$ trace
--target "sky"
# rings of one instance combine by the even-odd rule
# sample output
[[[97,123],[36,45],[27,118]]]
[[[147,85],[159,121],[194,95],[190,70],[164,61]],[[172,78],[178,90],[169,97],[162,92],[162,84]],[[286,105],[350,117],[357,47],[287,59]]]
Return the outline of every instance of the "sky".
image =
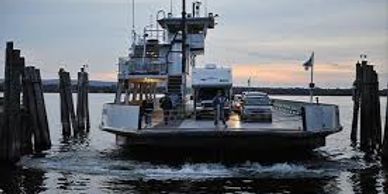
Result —
[[[202,0],[207,6],[207,10],[218,14],[216,28],[208,32],[205,55],[198,58],[197,64],[214,63],[233,68],[234,85],[246,85],[250,76],[253,86],[268,87],[308,87],[310,73],[301,66],[308,58],[313,50],[315,54],[315,81],[317,87],[330,88],[351,88],[355,73],[355,64],[361,54],[367,54],[369,62],[373,64],[379,75],[380,87],[386,87],[388,80],[388,0],[238,0]],[[0,62],[0,77],[3,77],[5,45],[6,41],[14,41],[16,47],[21,49],[28,65],[35,65],[41,69],[43,77],[47,79],[57,78],[57,70],[62,66],[75,77],[77,71],[83,64],[88,64],[91,79],[115,81],[118,57],[127,55],[130,42],[131,18],[131,0],[0,0]],[[136,0],[135,24],[138,31],[154,20],[157,11],[161,9],[170,10],[170,0]],[[173,13],[178,14],[181,6],[181,0],[171,0],[173,4]],[[189,6],[191,1],[187,0]]]

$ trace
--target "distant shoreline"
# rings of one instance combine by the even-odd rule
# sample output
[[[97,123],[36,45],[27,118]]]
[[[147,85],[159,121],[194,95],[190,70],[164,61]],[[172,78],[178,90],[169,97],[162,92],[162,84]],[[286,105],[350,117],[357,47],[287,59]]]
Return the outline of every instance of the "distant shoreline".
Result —
[[[244,91],[259,91],[267,93],[270,95],[293,96],[309,96],[310,90],[305,88],[285,88],[255,87],[233,87],[233,93],[238,94]],[[314,95],[319,96],[352,96],[352,89],[335,89],[316,88],[314,91]],[[116,91],[116,85],[109,86],[111,87],[105,86],[106,87],[100,86],[89,86],[89,93],[105,93],[114,94]],[[45,93],[58,93],[57,85],[47,85],[43,87]],[[379,94],[381,96],[386,96],[386,89],[380,91]],[[163,93],[163,88],[158,88],[156,93]],[[72,91],[76,93],[76,85],[73,85]]]
[[[309,96],[309,88],[291,87],[245,87],[237,86],[233,88],[233,93],[236,94],[240,93],[243,91],[259,91],[267,93],[271,95],[296,96]],[[116,83],[114,82],[94,81],[90,81],[89,92],[92,93],[116,93]],[[353,92],[351,88],[337,88],[335,89],[331,88],[314,88],[314,95],[321,96],[352,96]],[[58,93],[58,84],[57,80],[43,80],[43,87],[44,93]],[[72,91],[76,93],[76,81],[72,80]],[[378,91],[380,96],[386,96],[386,89]],[[158,93],[162,93],[164,88],[160,87],[156,89]],[[3,85],[0,81],[0,92],[3,92]]]

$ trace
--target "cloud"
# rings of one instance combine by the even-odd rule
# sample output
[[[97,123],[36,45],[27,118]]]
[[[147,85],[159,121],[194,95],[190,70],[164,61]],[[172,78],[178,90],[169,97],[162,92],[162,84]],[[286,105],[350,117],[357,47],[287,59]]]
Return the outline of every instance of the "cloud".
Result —
[[[294,86],[305,87],[310,80],[310,71],[305,71],[301,64],[286,64],[237,64],[233,65],[233,78],[237,85],[246,85],[246,82],[251,76],[253,85],[260,86]],[[349,87],[353,81],[354,72],[348,68],[338,68],[334,67],[330,64],[315,64],[314,70],[316,79],[315,78],[315,82],[321,87]]]
[[[117,79],[117,73],[116,71],[113,71],[109,72],[91,72],[90,75],[91,76],[90,79],[95,80],[101,80],[112,81],[116,81]]]
[[[388,0],[301,0],[297,1],[281,0],[272,1],[264,0],[255,1],[247,0],[208,0],[208,11],[220,14],[216,28],[208,33],[206,52],[205,56],[198,57],[198,64],[213,62],[234,67],[236,76],[235,81],[239,84],[245,83],[251,66],[258,72],[257,83],[279,85],[305,85],[306,72],[300,71],[300,64],[309,57],[311,51],[315,51],[317,67],[317,83],[328,86],[349,85],[353,80],[354,64],[362,53],[368,54],[370,60],[375,64],[382,80],[387,80],[388,50]],[[56,77],[58,68],[64,64],[70,72],[76,72],[80,66],[86,63],[90,65],[91,78],[115,80],[117,58],[126,55],[130,44],[129,39],[131,19],[131,6],[128,0],[86,0],[82,1],[72,0],[63,1],[57,0],[1,0],[0,5],[0,49],[4,51],[5,40],[15,40],[17,47],[22,49],[27,61],[40,67],[45,77]],[[150,14],[154,15],[161,8],[169,9],[169,0],[143,0],[136,2],[136,24],[138,31],[150,21]],[[179,14],[180,1],[174,1],[174,13]],[[4,59],[4,52],[0,52],[0,58]],[[0,74],[4,75],[1,67]]]

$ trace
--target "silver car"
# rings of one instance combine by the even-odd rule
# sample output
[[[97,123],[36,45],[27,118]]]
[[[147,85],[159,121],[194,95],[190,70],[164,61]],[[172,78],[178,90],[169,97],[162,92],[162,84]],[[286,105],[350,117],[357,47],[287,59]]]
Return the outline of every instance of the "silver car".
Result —
[[[262,94],[260,95],[249,95],[244,97],[242,101],[241,121],[242,120],[256,120],[272,122],[272,108],[271,101],[267,94]]]

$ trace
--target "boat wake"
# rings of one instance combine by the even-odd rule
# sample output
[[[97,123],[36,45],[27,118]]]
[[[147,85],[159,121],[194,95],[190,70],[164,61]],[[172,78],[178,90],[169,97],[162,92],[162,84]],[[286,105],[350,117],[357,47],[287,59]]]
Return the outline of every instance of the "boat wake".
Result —
[[[309,164],[283,163],[262,164],[257,162],[249,162],[233,164],[232,165],[217,163],[187,163],[180,165],[154,164],[130,160],[125,160],[114,158],[107,158],[94,152],[85,150],[76,154],[71,154],[71,152],[58,153],[54,155],[49,155],[45,157],[38,158],[24,157],[20,164],[27,168],[38,169],[50,172],[82,173],[88,175],[97,175],[115,177],[120,179],[131,180],[145,179],[146,180],[200,180],[207,179],[230,178],[281,179],[312,178],[321,178],[338,176],[338,169],[332,166],[309,167]]]

